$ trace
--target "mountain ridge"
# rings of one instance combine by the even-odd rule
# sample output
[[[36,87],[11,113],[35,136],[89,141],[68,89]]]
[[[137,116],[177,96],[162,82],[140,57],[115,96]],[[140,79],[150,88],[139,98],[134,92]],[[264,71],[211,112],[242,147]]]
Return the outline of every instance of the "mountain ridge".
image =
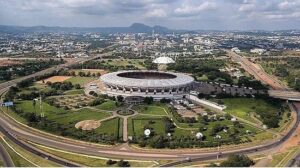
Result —
[[[14,26],[0,25],[0,32],[9,33],[20,33],[41,32],[89,32],[108,33],[150,33],[154,30],[157,33],[165,33],[169,32],[178,31],[179,30],[172,30],[166,27],[156,25],[152,27],[141,23],[134,23],[127,27],[70,27],[50,26],[28,26],[30,27],[22,26]]]

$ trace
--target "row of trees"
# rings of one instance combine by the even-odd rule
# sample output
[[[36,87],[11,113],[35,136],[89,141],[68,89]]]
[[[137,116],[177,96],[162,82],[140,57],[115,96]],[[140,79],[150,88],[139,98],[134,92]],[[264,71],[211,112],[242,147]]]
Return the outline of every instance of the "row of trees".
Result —
[[[72,76],[77,77],[75,76],[86,77],[100,77],[101,75],[101,73],[100,72],[94,73],[89,72],[91,71],[86,72],[80,71],[77,73],[74,71],[63,70],[61,71],[60,71],[58,75],[67,76]]]
[[[0,80],[4,80],[5,81],[10,80],[14,77],[20,77],[29,75],[37,72],[48,68],[52,66],[64,63],[64,61],[62,60],[57,60],[49,59],[51,60],[47,60],[25,61],[25,63],[13,65],[8,66],[0,67]]]

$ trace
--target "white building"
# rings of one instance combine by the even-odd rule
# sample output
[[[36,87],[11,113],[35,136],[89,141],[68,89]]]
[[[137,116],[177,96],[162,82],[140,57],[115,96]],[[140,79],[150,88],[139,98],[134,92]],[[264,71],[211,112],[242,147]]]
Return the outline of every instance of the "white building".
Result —
[[[250,53],[253,53],[261,55],[267,51],[265,49],[255,48],[253,49],[252,50],[251,48]]]
[[[239,54],[240,53],[241,53],[240,49],[236,47],[235,47],[231,49],[231,51]]]

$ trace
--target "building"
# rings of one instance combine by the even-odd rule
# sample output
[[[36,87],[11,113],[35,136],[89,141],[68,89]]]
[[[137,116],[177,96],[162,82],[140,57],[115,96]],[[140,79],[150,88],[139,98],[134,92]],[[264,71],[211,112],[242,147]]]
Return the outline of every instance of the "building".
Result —
[[[159,57],[154,60],[153,63],[160,64],[166,64],[175,63],[175,62],[172,58],[163,56],[161,57]]]
[[[104,84],[104,88],[99,91],[103,94],[106,94],[110,96],[118,96],[120,95],[126,97],[134,96],[147,97],[153,97],[156,101],[163,98],[174,99],[180,99],[188,95],[189,91],[193,88],[194,78],[184,74],[178,73],[169,72],[153,71],[121,71],[105,74],[100,77],[101,82]]]
[[[235,47],[231,49],[231,51],[237,53],[237,54],[241,53],[240,49],[236,47]]]
[[[253,53],[261,55],[267,51],[265,49],[255,48],[253,49],[252,50],[251,48],[250,53]]]

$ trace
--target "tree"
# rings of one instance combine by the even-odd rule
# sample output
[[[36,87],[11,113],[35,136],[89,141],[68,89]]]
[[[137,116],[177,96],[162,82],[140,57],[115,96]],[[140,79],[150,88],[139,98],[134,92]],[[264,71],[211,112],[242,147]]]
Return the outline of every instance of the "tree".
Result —
[[[76,75],[75,71],[71,71],[70,74],[72,76],[76,76]]]
[[[37,101],[33,100],[33,105],[35,112],[36,115],[36,102]]]
[[[130,163],[128,161],[124,161],[123,159],[119,161],[118,164],[119,167],[130,167]]]
[[[85,76],[85,73],[81,71],[77,74],[82,77],[83,76]]]
[[[81,89],[81,88],[80,84],[75,84],[74,87],[76,89]]]
[[[124,101],[124,97],[120,95],[117,96],[117,101],[119,102],[123,102]]]
[[[153,97],[149,96],[151,97],[145,97],[144,102],[144,103],[148,104],[152,104],[153,102]]]
[[[117,163],[117,161],[114,161],[110,159],[108,161],[107,159],[106,165],[112,165]]]
[[[220,166],[223,167],[249,167],[253,165],[254,165],[254,161],[249,158],[248,156],[241,154],[233,154],[235,155],[230,155],[225,161],[221,162]]]

